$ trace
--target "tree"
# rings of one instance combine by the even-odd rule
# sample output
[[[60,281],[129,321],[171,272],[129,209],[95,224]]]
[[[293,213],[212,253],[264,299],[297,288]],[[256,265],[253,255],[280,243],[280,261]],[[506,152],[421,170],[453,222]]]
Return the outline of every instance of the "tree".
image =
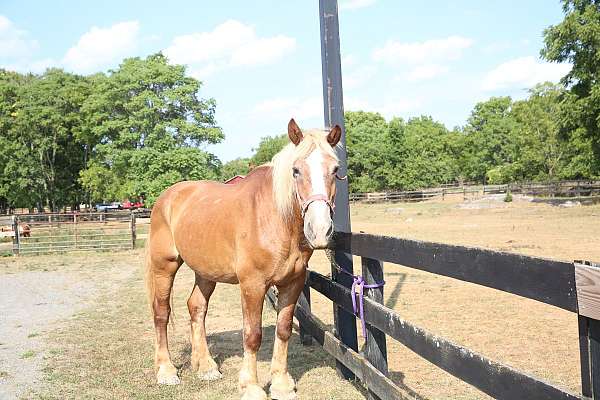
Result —
[[[416,118],[412,118],[405,124],[400,120],[391,120],[390,126],[392,149],[392,154],[387,170],[387,187],[405,190],[409,190],[434,186],[444,183],[452,182],[456,179],[458,166],[453,155],[453,142],[457,139],[456,134],[448,131],[444,125],[427,116],[423,116]]]
[[[574,99],[570,107],[564,109],[562,113],[562,129],[566,131],[574,131],[581,127],[591,142],[595,156],[590,169],[597,176],[600,172],[600,0],[562,0],[565,17],[561,23],[551,26],[544,31],[544,47],[541,51],[542,57],[549,61],[558,62],[568,62],[572,64],[572,69],[561,81],[569,89]]]
[[[289,140],[287,134],[283,134],[276,136],[268,136],[261,138],[261,139],[257,148],[253,150],[254,154],[251,158],[251,164],[258,166],[270,162],[274,155],[283,149],[284,146],[291,142]]]
[[[488,100],[477,104],[463,129],[460,146],[462,150],[459,162],[461,174],[468,180],[480,182],[485,182],[488,170],[512,163],[515,152],[514,132],[516,125],[514,118],[511,114],[512,101],[510,97],[493,97]]]
[[[528,99],[515,102],[512,109],[512,113],[518,126],[515,132],[515,138],[517,143],[518,153],[514,155],[515,163],[515,179],[520,180],[535,180],[539,181],[554,180],[561,176],[567,155],[567,142],[560,134],[558,114],[562,111],[560,99],[563,93],[562,89],[550,83],[538,85],[530,90],[530,95]]]
[[[29,207],[38,206],[48,206],[52,211],[66,205],[77,206],[81,197],[81,188],[77,180],[79,171],[83,168],[82,147],[78,139],[78,133],[81,126],[80,108],[89,91],[89,84],[84,78],[56,69],[50,69],[41,76],[18,76],[13,73],[2,73],[2,102],[0,119],[4,134],[2,147],[11,155],[3,162],[4,191],[12,204]],[[7,102],[11,112],[7,113]]]
[[[359,111],[345,113],[345,122],[347,146],[348,174],[351,192],[367,192],[381,190],[385,188],[385,177],[386,153],[390,148],[388,144],[388,126],[384,118],[378,113]]]
[[[124,60],[117,70],[111,72],[106,76],[100,74],[93,77],[95,89],[84,105],[84,112],[87,128],[81,134],[90,147],[90,162],[86,171],[82,172],[80,181],[93,196],[93,201],[145,195],[150,205],[165,188],[178,181],[188,179],[209,179],[218,177],[219,162],[216,157],[199,148],[206,143],[216,143],[223,139],[223,132],[216,125],[214,116],[216,104],[214,99],[202,99],[197,96],[202,83],[185,75],[185,66],[170,65],[165,57],[159,52],[144,59],[132,58]]]
[[[221,169],[221,179],[226,180],[233,177],[237,175],[241,175],[245,176],[249,171],[250,158],[237,158],[224,164]]]

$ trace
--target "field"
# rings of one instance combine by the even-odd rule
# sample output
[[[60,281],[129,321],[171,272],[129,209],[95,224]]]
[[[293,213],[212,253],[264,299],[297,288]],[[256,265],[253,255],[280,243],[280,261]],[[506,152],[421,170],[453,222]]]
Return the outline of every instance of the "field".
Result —
[[[237,374],[241,358],[241,312],[238,286],[219,285],[211,301],[207,322],[210,346],[224,374],[224,380],[210,383],[196,381],[190,371],[186,300],[193,277],[185,265],[177,276],[175,303],[175,331],[171,336],[171,350],[176,364],[182,367],[182,386],[158,388],[153,382],[152,361],[153,331],[142,288],[140,265],[141,250],[122,252],[4,258],[0,259],[0,285],[9,289],[0,296],[0,398],[81,399],[125,398],[226,399],[237,397]],[[388,264],[386,270],[385,303],[410,321],[488,356],[579,392],[579,361],[576,316],[558,309],[489,289]],[[552,258],[600,260],[600,218],[600,205],[563,208],[521,201],[509,203],[494,200],[464,202],[451,201],[410,204],[352,205],[353,230],[450,243],[473,245]],[[421,360],[391,340],[387,340],[391,375],[414,399],[486,399],[485,395]],[[302,347],[296,334],[291,340],[290,367],[302,399],[363,399],[365,392],[359,385],[338,380],[332,360],[316,347]],[[274,312],[266,306],[264,316],[264,339],[259,356],[259,378],[266,385],[274,327]],[[325,323],[332,323],[331,303],[313,291],[313,310]],[[314,255],[310,268],[326,273],[329,269],[324,254]]]
[[[405,319],[473,350],[576,392],[580,392],[579,359],[577,317],[571,313],[527,299],[471,284],[391,264],[385,264],[384,304],[396,311]],[[363,231],[438,242],[478,246],[505,251],[565,260],[583,259],[600,261],[600,206],[594,205],[566,208],[524,201],[505,203],[497,200],[475,200],[464,203],[456,201],[409,204],[354,205],[351,210],[353,231]],[[487,399],[488,397],[428,363],[388,338],[388,356],[392,377],[417,399]],[[331,302],[312,289],[311,293],[313,310],[325,322],[332,323]],[[312,268],[326,274],[329,270],[326,258],[321,255],[313,259]],[[360,270],[360,262],[356,258],[354,266]]]

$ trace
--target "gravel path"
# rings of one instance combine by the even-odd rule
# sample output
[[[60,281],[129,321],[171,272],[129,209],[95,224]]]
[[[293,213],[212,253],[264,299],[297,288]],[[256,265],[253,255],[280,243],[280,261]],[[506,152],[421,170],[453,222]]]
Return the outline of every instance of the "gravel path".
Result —
[[[26,271],[0,275],[0,399],[17,399],[39,382],[42,375],[44,348],[42,337],[57,321],[67,318],[89,303],[96,290],[92,280],[74,279],[73,272],[67,273],[59,271]]]

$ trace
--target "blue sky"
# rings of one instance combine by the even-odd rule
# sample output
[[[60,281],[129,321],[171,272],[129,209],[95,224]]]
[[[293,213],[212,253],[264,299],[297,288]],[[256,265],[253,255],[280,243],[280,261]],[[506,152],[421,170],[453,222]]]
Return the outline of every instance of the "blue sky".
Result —
[[[188,73],[204,82],[201,97],[214,97],[217,102],[217,120],[227,136],[223,143],[207,147],[225,161],[250,154],[262,136],[283,133],[290,117],[294,117],[304,127],[322,127],[322,105],[318,1],[241,1],[105,1],[99,2],[56,0],[50,1],[2,0],[0,7],[0,68],[38,72],[49,66],[58,66],[70,71],[85,74],[114,68],[124,57],[143,56],[162,50],[174,62],[188,65]],[[558,0],[520,0],[458,1],[340,0],[340,26],[345,109],[378,111],[388,119],[394,116],[406,118],[427,114],[451,127],[464,124],[475,103],[497,95],[524,97],[528,88],[541,81],[556,81],[569,70],[569,66],[544,63],[538,58],[544,28],[562,20],[562,11]]]

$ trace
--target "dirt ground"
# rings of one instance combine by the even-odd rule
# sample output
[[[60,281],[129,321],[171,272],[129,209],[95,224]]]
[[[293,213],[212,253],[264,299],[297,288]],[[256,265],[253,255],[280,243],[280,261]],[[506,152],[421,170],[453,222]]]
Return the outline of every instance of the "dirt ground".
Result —
[[[580,394],[580,377],[577,320],[576,315],[557,308],[498,291],[392,264],[385,264],[384,304],[400,313],[402,317],[447,339]],[[408,204],[352,205],[351,212],[353,230],[431,241],[478,246],[499,250],[571,261],[575,259],[600,260],[600,205],[578,206],[568,208],[517,200],[511,203],[494,200],[454,201]],[[486,399],[490,398],[425,361],[388,337],[388,355],[391,374],[396,382],[405,387],[407,394],[418,399]],[[331,302],[312,289],[312,310],[325,322],[332,323]],[[316,254],[310,267],[324,273],[330,272],[325,255]],[[360,261],[355,259],[355,269],[360,270]]]
[[[153,368],[153,349],[154,331],[143,288],[141,265],[142,250],[114,253],[90,253],[79,255],[34,256],[15,258],[0,258],[0,283],[4,289],[0,293],[2,324],[0,328],[0,399],[239,399],[237,383],[242,354],[241,331],[242,323],[239,286],[219,284],[211,300],[207,325],[209,345],[225,378],[215,382],[203,382],[196,379],[190,369],[189,322],[186,301],[193,283],[193,273],[184,265],[177,276],[175,284],[175,330],[170,329],[170,347],[174,362],[181,370],[182,384],[175,387],[156,386]],[[344,381],[337,377],[333,360],[317,347],[307,348],[300,345],[298,336],[294,333],[289,350],[290,372],[297,380],[298,390],[303,399],[364,399],[364,389],[358,384]],[[275,312],[266,306],[263,315],[263,342],[259,355],[258,371],[261,384],[266,387],[274,336]]]
[[[102,399],[125,398],[148,399],[237,399],[237,375],[241,358],[241,311],[238,286],[218,285],[211,301],[207,322],[210,347],[224,373],[224,380],[210,383],[196,381],[189,369],[188,318],[185,303],[194,278],[187,267],[182,267],[175,284],[175,331],[171,336],[171,348],[175,364],[182,367],[182,386],[163,388],[154,384],[152,365],[153,331],[143,292],[140,266],[141,251],[40,257],[0,258],[0,395],[0,399]],[[386,264],[385,303],[409,321],[478,352],[576,392],[580,391],[576,317],[568,312],[516,296],[391,264]],[[494,200],[448,201],[408,204],[352,205],[353,230],[433,241],[471,245],[566,260],[581,259],[600,260],[600,205],[564,208],[521,201],[509,203]],[[388,353],[391,376],[414,399],[488,399],[485,395],[438,369],[388,338]],[[302,399],[363,399],[366,393],[359,385],[337,379],[332,359],[316,347],[302,347],[294,334],[290,349],[290,368]],[[265,306],[264,319],[264,340],[259,356],[259,377],[266,386],[274,331],[274,312]],[[330,301],[312,291],[313,310],[326,323],[332,323],[332,307]],[[315,253],[310,268],[326,273],[330,270],[323,253]]]

